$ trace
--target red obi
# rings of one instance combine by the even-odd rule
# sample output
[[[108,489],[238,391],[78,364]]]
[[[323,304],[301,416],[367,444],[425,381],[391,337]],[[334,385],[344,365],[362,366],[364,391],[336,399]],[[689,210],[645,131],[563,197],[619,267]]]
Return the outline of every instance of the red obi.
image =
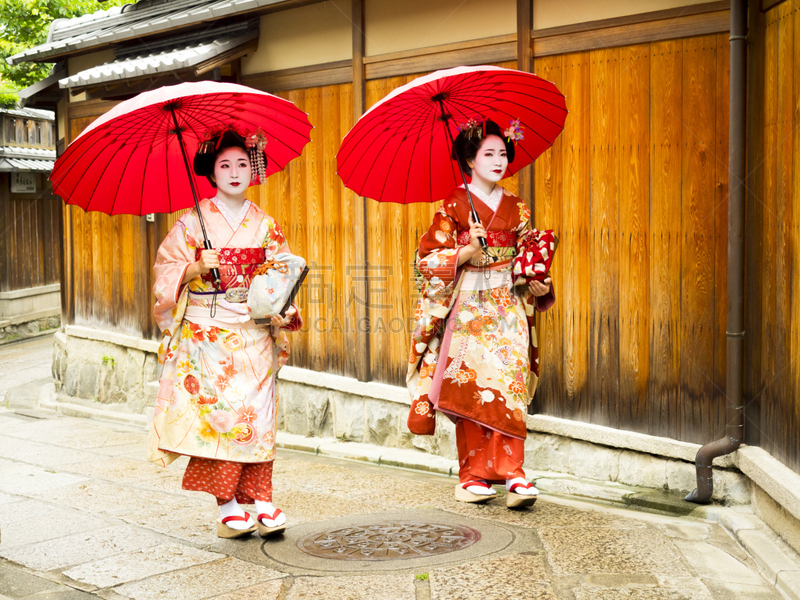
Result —
[[[515,247],[517,240],[517,232],[513,231],[503,230],[501,231],[487,231],[487,235],[486,239],[488,247]],[[467,245],[471,243],[471,239],[469,231],[462,231],[458,234],[457,241],[459,245]]]
[[[217,248],[220,265],[221,291],[226,291],[231,288],[245,287],[249,288],[254,271],[266,261],[264,248]],[[210,272],[201,276],[204,281],[211,283],[213,281]],[[203,249],[196,249],[196,260],[199,260]]]

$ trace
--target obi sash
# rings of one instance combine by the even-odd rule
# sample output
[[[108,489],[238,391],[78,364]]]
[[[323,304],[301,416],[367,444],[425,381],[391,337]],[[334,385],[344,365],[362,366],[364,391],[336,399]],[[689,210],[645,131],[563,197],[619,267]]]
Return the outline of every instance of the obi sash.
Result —
[[[517,242],[517,231],[499,230],[501,231],[487,231],[486,239],[488,247],[515,247]],[[462,231],[458,233],[457,242],[460,245],[469,245],[471,242],[469,231]]]
[[[232,288],[249,288],[255,271],[265,262],[265,248],[217,248],[220,265],[221,292],[225,292]],[[201,276],[203,280],[209,283],[213,281],[210,272]],[[203,249],[196,249],[196,261],[200,258]]]

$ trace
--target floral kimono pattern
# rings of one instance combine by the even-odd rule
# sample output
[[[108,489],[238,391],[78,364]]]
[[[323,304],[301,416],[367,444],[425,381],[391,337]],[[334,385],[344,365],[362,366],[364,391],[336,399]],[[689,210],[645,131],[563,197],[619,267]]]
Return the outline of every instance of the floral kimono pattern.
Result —
[[[505,190],[495,213],[477,199],[474,206],[486,228],[490,259],[481,252],[457,269],[459,249],[469,243],[469,205],[464,188],[457,188],[442,204],[435,215],[431,227],[421,240],[417,265],[423,281],[415,316],[415,328],[412,335],[407,383],[413,401],[408,423],[410,431],[419,434],[432,434],[434,430],[434,413],[436,409],[456,419],[466,419],[513,438],[525,439],[527,406],[534,393],[538,378],[538,356],[534,313],[548,309],[554,302],[553,292],[536,299],[525,285],[514,287],[511,270],[519,235],[529,227],[530,213],[525,203]]]
[[[302,325],[298,316],[284,329],[256,325],[248,316],[243,304],[229,304],[216,295],[209,276],[197,277],[185,285],[181,283],[187,268],[197,260],[198,249],[203,249],[203,239],[196,210],[192,209],[180,218],[160,246],[155,265],[155,316],[164,336],[159,352],[159,361],[164,365],[157,397],[148,450],[148,459],[165,467],[179,455],[246,463],[269,462],[275,458],[276,400],[274,381],[278,369],[285,364],[289,354],[288,330],[296,330]],[[222,290],[234,287],[246,287],[259,263],[289,249],[281,230],[274,220],[252,203],[237,228],[232,226],[212,201],[202,200],[200,206],[212,246],[219,249]],[[215,317],[211,318],[209,308],[216,298],[218,305]]]

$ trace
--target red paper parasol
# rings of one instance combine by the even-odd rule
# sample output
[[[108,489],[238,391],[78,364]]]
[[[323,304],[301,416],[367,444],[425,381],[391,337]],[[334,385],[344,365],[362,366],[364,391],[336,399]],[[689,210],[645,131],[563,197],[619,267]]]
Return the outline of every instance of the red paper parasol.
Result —
[[[384,202],[410,203],[415,202],[435,202],[443,198],[462,182],[458,164],[451,159],[452,138],[457,135],[459,125],[473,119],[480,120],[491,119],[504,128],[519,119],[525,138],[517,143],[515,160],[510,165],[506,175],[511,175],[530,163],[551,145],[562,130],[567,113],[565,99],[554,84],[530,73],[490,66],[475,66],[442,70],[419,78],[393,91],[364,114],[345,137],[337,157],[338,173],[346,186],[360,195]]]
[[[54,192],[68,204],[78,205],[87,211],[100,211],[109,214],[128,214],[169,213],[194,206],[192,182],[203,198],[215,193],[205,177],[197,177],[190,171],[186,152],[192,158],[207,131],[223,126],[231,126],[241,131],[252,132],[260,127],[268,138],[266,153],[268,158],[267,175],[282,170],[290,160],[300,155],[312,128],[306,114],[289,101],[242,85],[204,81],[167,86],[141,94],[116,106],[95,121],[76,138],[56,162],[51,176]]]

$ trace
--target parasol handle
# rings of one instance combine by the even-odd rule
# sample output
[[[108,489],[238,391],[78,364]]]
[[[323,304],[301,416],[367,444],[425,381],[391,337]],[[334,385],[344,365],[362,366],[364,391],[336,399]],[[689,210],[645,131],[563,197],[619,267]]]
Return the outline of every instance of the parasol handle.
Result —
[[[171,112],[175,128],[183,158],[193,197],[204,240],[204,247],[209,250],[213,248],[206,231],[199,205],[198,195],[196,189],[184,143],[181,128],[179,127],[175,111],[173,106],[168,106],[168,110]],[[212,268],[211,274],[215,287],[219,290],[221,283],[220,274],[218,268]]]
[[[462,167],[461,160],[457,160],[458,165],[471,210],[472,221],[477,224],[482,224],[474,205],[470,191],[467,182],[465,173]],[[437,98],[442,112],[442,120],[451,145],[455,150],[458,158],[460,158],[459,149],[455,146],[453,137],[447,122],[451,117],[445,110],[442,98]],[[488,255],[488,246],[486,238],[482,237],[478,240],[484,253]]]

